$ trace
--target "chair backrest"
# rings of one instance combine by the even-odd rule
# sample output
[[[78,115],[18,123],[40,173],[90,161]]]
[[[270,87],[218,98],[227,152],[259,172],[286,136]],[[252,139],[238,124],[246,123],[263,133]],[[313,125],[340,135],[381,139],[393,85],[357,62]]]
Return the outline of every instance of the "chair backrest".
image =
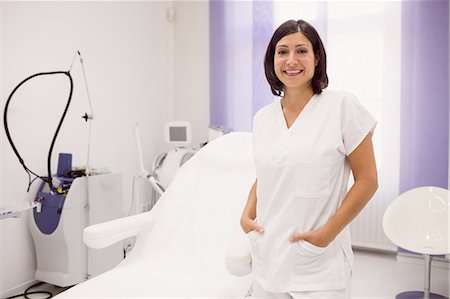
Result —
[[[389,205],[384,214],[383,221],[383,228],[386,235],[392,242],[398,246],[411,251],[424,254],[446,254],[450,253],[449,244],[449,218],[450,192],[442,188],[429,186],[412,189],[400,195]]]
[[[217,296],[225,285],[231,285],[233,289],[244,289],[243,296],[248,289],[247,277],[235,277],[227,271],[225,260],[228,247],[236,229],[239,225],[241,215],[246,203],[250,189],[256,177],[252,149],[252,135],[248,133],[230,133],[208,143],[180,168],[171,184],[155,206],[159,211],[159,215],[150,231],[140,235],[133,250],[135,255],[127,258],[129,264],[136,263],[150,269],[144,273],[152,285],[144,297],[161,298],[231,298],[231,296]],[[176,287],[171,286],[169,291],[167,285],[176,282]]]

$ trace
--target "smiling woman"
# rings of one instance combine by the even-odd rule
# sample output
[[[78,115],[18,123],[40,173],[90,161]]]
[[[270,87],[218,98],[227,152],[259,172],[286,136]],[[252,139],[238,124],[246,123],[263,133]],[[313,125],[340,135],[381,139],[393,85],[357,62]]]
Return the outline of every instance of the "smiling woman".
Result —
[[[413,73],[417,74],[423,72],[406,72],[401,75],[401,62],[413,69],[414,62],[402,56],[401,49],[416,53],[418,57],[423,57],[412,44],[405,46],[404,33],[413,32],[414,26],[402,23],[403,6],[412,5],[413,2],[381,1],[346,2],[338,1],[295,1],[274,3],[274,24],[280,24],[288,19],[302,18],[314,26],[320,35],[327,51],[327,73],[330,79],[327,89],[340,90],[349,90],[358,97],[361,103],[378,121],[377,132],[373,137],[380,183],[380,187],[374,197],[358,217],[351,224],[352,245],[361,248],[395,251],[395,247],[386,237],[381,228],[381,220],[384,211],[393,198],[397,196],[400,189],[400,158],[410,161],[404,164],[411,168],[419,160],[406,158],[410,154],[400,153],[400,150],[418,154],[418,146],[416,139],[406,134],[407,145],[400,146],[401,129],[400,122],[413,126],[414,121],[401,115],[406,111],[399,106],[403,97],[408,103],[413,97],[406,92],[404,98],[400,92],[404,85],[402,81]],[[429,163],[429,159],[424,159],[425,163],[419,169],[434,169],[433,173],[424,171],[404,171],[405,175],[410,177],[418,175],[428,178],[436,175],[436,164]],[[436,37],[444,35],[443,31],[435,31],[427,22],[419,21],[413,13],[412,23],[424,30],[443,33],[438,35],[426,35]],[[427,102],[426,108],[432,106],[428,100],[431,96],[417,96]],[[431,4],[425,1],[427,9],[419,10],[428,15]],[[436,93],[438,89],[427,83],[428,88]],[[442,76],[433,76],[436,80],[429,78],[437,84]],[[440,48],[444,52],[448,44],[443,42]],[[422,118],[424,111],[413,109]],[[417,128],[432,127],[429,120],[426,125]],[[422,59],[417,59],[425,65],[431,65]],[[415,32],[411,35],[417,40],[418,36]],[[419,130],[411,130],[416,134],[421,134]],[[433,117],[434,121],[446,119]],[[439,43],[430,43],[436,48]],[[437,99],[446,97],[431,97]],[[448,111],[443,108],[439,111]],[[435,140],[444,140],[442,137]],[[436,153],[430,156],[437,157]],[[446,164],[442,162],[439,167]],[[429,51],[433,48],[426,47]],[[423,26],[417,24],[428,24]]]
[[[256,168],[256,179],[251,189],[241,220],[242,229],[252,240],[252,272],[255,279],[252,298],[350,298],[351,270],[353,262],[353,256],[348,225],[359,213],[377,190],[377,174],[371,138],[377,122],[351,93],[323,90],[328,84],[325,49],[315,29],[308,22],[291,20],[282,24],[274,33],[267,48],[265,59],[265,72],[273,94],[281,97],[257,112],[253,120],[253,151]],[[346,188],[351,170],[355,180],[349,192]]]

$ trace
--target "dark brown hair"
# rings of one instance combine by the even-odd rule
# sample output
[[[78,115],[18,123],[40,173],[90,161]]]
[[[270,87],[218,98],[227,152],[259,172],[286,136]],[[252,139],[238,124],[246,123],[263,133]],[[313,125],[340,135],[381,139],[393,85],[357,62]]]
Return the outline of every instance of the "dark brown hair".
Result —
[[[324,88],[326,88],[328,84],[328,77],[326,71],[326,53],[320,37],[314,27],[305,21],[303,20],[290,20],[285,22],[276,29],[267,48],[264,61],[265,75],[271,87],[271,90],[274,95],[281,96],[283,89],[283,84],[276,75],[274,67],[274,58],[276,45],[284,36],[298,32],[300,32],[306,36],[312,45],[315,58],[318,63],[315,68],[315,72],[312,81],[312,87],[315,94],[320,94]]]

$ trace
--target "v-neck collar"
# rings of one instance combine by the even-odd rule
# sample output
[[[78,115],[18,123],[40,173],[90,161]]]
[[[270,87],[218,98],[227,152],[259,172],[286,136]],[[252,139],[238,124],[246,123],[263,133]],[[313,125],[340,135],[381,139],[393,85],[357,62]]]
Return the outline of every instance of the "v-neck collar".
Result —
[[[284,114],[281,102],[281,98],[277,99],[277,104],[278,116],[280,127],[283,132],[292,130],[303,116],[307,111],[307,110],[310,105],[311,101],[315,100],[316,96],[316,94],[312,94],[314,95],[309,99],[304,108],[300,112],[297,116],[293,123],[292,123],[290,127],[287,126],[287,122]]]

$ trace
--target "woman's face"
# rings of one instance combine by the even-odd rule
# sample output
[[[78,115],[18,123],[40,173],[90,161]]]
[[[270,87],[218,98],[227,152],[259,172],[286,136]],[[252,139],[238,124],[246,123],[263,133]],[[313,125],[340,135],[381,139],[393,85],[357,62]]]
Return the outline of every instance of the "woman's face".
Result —
[[[296,32],[285,36],[276,44],[274,58],[275,72],[278,78],[284,85],[284,91],[294,88],[306,88],[311,85],[311,81],[314,75],[316,63],[312,44],[306,36],[300,32]]]

